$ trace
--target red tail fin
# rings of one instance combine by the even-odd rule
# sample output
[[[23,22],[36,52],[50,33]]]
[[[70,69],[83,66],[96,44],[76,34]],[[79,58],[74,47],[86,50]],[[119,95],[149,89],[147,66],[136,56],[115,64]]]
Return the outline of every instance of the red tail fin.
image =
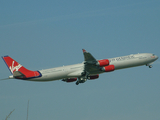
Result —
[[[20,64],[16,61],[10,57],[9,56],[6,56],[2,57],[8,67],[10,71],[13,75],[15,78],[24,79],[33,78],[42,76],[40,75],[42,74],[38,71],[32,71],[27,69]]]

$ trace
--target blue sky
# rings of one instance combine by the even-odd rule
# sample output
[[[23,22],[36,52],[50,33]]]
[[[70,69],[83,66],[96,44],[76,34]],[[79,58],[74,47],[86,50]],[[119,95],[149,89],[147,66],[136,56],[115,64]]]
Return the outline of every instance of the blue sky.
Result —
[[[133,0],[135,1],[127,0],[107,0],[90,1],[88,0],[75,1],[71,0],[69,1],[65,0],[61,1],[56,0],[52,1],[43,1],[27,0],[25,1],[16,0],[12,1],[0,1],[0,13],[1,17],[0,22],[0,56],[9,55],[27,68],[33,70],[37,70],[72,64],[80,63],[84,60],[82,52],[83,47],[98,59],[109,58],[138,53],[154,53],[160,57],[160,33],[160,0]],[[99,79],[92,81],[87,81],[86,83],[76,86],[75,83],[67,83],[60,81],[42,82],[34,82],[15,80],[0,81],[0,120],[4,120],[7,115],[14,109],[16,110],[11,115],[9,119],[12,120],[19,120],[26,119],[27,113],[27,102],[30,101],[29,108],[29,120],[42,120],[46,119],[51,120],[55,119],[60,120],[64,119],[69,120],[73,119],[80,120],[107,120],[129,120],[127,119],[133,120],[137,119],[144,120],[160,120],[159,110],[160,112],[160,73],[160,60],[157,60],[153,65],[152,70],[145,66],[120,70],[109,73],[101,74]],[[0,78],[6,78],[11,74],[2,59],[0,65]]]

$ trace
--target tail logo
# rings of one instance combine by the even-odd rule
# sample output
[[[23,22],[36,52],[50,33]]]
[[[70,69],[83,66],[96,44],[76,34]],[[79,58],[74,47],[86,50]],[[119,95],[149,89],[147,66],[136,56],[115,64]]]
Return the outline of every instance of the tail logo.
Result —
[[[13,65],[8,68],[10,69],[13,74],[14,71],[18,71],[22,66],[23,65],[19,64],[16,66],[14,66],[14,62],[16,61],[13,61],[12,64]]]

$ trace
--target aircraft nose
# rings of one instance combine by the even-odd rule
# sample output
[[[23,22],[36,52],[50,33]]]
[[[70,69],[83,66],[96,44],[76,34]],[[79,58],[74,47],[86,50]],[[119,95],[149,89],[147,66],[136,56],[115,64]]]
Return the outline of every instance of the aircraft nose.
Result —
[[[157,60],[158,58],[158,56],[154,54],[152,54],[151,57],[152,59]]]
[[[155,55],[155,56],[156,61],[159,57]]]

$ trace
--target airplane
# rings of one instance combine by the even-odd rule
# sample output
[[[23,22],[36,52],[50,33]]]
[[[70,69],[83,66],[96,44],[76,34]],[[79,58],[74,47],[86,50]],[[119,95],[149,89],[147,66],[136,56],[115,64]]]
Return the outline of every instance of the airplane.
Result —
[[[88,52],[84,49],[82,49],[84,57],[84,61],[82,63],[71,65],[42,70],[34,71],[29,70],[24,67],[16,61],[10,57],[8,56],[4,56],[2,57],[4,61],[8,67],[12,75],[8,77],[10,78],[7,79],[17,79],[31,81],[50,81],[61,80],[68,83],[71,82],[75,82],[76,80],[76,85],[80,84],[78,83],[83,83],[87,81],[87,80],[91,80],[98,79],[100,74],[108,72],[112,72],[112,71],[121,69],[139,66],[145,65],[150,67],[148,68],[152,68],[152,65],[151,65],[154,61],[158,59],[158,58],[159,57],[154,54],[149,53],[133,54],[125,56],[117,57],[113,58],[105,59],[98,60],[93,57],[91,53]]]

